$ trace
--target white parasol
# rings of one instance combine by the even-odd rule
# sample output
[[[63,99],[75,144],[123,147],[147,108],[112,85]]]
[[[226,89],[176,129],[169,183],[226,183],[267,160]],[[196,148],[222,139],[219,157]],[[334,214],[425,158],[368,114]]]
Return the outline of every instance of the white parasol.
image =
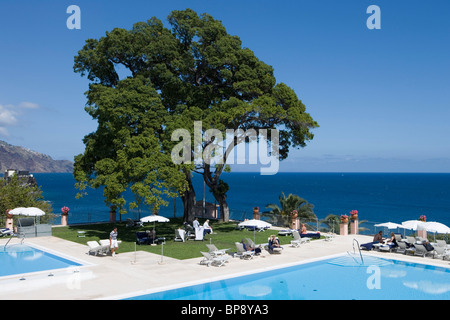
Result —
[[[378,227],[385,227],[389,229],[406,228],[403,225],[391,222],[387,222],[385,223],[376,224],[373,226]]]
[[[450,233],[450,228],[442,223],[436,222],[432,221],[434,222],[428,222],[424,223],[424,229],[430,232],[436,233],[440,233],[445,234]]]
[[[147,216],[140,219],[140,221],[145,223],[146,222],[167,222],[171,221],[167,218],[159,215],[150,215],[152,216]]]
[[[37,216],[41,216],[45,215],[45,212],[38,208],[34,207],[29,207],[25,208],[23,207],[19,207],[9,211],[9,214],[16,215],[31,216],[35,217]]]
[[[238,224],[238,226],[245,227],[254,227],[259,229],[263,229],[272,227],[273,226],[269,223],[261,220],[251,219],[253,220],[247,220],[242,222]]]
[[[162,216],[156,215],[150,215],[152,216],[147,216],[140,219],[140,221],[144,223],[147,222],[152,222],[154,223],[153,230],[153,245],[154,243],[155,234],[156,236],[155,229],[155,223],[158,222],[168,222],[171,220],[167,218]]]
[[[269,223],[261,220],[251,219],[252,220],[247,220],[242,222],[238,224],[238,226],[243,227],[254,227],[254,243],[255,241],[255,233],[257,228],[260,229],[264,229],[272,227],[273,226]]]
[[[417,220],[410,220],[402,222],[402,224],[405,229],[420,230],[424,228],[424,226],[425,222]]]

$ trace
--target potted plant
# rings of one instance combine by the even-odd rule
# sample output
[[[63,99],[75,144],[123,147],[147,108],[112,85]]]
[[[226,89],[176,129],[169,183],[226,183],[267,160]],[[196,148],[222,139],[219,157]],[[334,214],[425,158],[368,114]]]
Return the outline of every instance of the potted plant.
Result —
[[[61,208],[61,211],[63,215],[68,215],[68,214],[70,210],[68,207],[65,206]]]
[[[259,220],[260,219],[259,208],[260,207],[254,207],[253,210],[253,219]]]
[[[7,209],[6,212],[6,216],[9,220],[10,219],[14,216],[8,212],[12,211],[10,210],[12,209]]]
[[[426,222],[426,216],[425,215],[421,215],[419,218],[419,221]]]
[[[62,211],[61,218],[61,225],[66,226],[68,225],[68,214],[70,210],[68,207],[65,206],[61,208],[61,213]]]
[[[342,215],[340,216],[341,222],[342,223],[348,223],[349,218],[348,215]]]
[[[354,220],[358,220],[358,211],[356,210],[352,210],[351,212],[350,210],[351,219]]]
[[[291,213],[292,220],[296,219],[298,216],[298,211],[297,210],[293,210]]]

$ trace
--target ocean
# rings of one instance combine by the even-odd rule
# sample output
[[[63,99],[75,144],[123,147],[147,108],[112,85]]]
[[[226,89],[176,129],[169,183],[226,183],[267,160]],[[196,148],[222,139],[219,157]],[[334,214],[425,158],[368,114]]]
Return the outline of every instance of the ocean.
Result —
[[[241,220],[252,217],[252,209],[257,206],[264,212],[267,204],[274,203],[279,204],[279,197],[283,191],[287,195],[291,193],[298,195],[314,205],[314,212],[320,220],[330,214],[348,214],[352,210],[358,210],[360,220],[367,220],[365,227],[378,223],[389,222],[401,223],[403,221],[417,219],[422,215],[427,215],[427,221],[437,221],[450,226],[450,174],[441,173],[280,173],[270,176],[263,176],[258,173],[231,172],[222,174],[222,179],[226,181],[230,187],[227,200],[230,208],[230,219]],[[109,220],[109,209],[104,202],[102,190],[88,189],[88,195],[80,199],[75,198],[78,191],[74,188],[75,181],[71,173],[42,173],[34,175],[43,192],[45,200],[52,202],[54,213],[59,215],[63,206],[70,207],[69,223],[101,222]],[[179,198],[175,200],[170,199],[168,207],[162,208],[158,214],[168,217],[183,217],[183,205]],[[193,180],[198,201],[203,198],[203,185],[201,176],[195,175]],[[128,218],[137,219],[137,209],[136,209],[116,219],[124,221]],[[214,199],[206,187],[206,201],[214,202]],[[141,213],[142,217],[152,213],[145,207]],[[133,200],[132,193],[126,195],[126,199]],[[54,223],[59,224],[59,218]]]

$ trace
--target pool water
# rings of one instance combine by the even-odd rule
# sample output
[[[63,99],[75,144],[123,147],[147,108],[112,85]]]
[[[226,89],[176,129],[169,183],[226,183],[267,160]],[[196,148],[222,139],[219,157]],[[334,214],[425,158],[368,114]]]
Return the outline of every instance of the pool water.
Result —
[[[76,266],[81,266],[81,264],[61,257],[38,249],[27,245],[19,244],[21,245],[16,244],[5,247],[0,247],[0,277],[6,276],[19,275],[35,272],[58,269]]]
[[[368,256],[363,256],[363,264],[360,257],[345,255],[324,260],[228,279],[129,298],[136,300],[174,300],[178,299],[189,300],[299,300],[322,299],[342,300],[363,299],[371,300],[376,299],[400,299],[423,300],[450,299],[450,269],[446,268]]]

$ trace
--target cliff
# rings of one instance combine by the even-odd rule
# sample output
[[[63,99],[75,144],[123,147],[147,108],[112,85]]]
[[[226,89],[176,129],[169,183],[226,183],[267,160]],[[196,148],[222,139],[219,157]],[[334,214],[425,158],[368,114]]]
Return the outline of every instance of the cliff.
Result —
[[[33,173],[56,172],[73,172],[73,162],[66,160],[53,160],[50,156],[18,146],[14,146],[0,140],[0,174],[9,169],[25,170]]]

